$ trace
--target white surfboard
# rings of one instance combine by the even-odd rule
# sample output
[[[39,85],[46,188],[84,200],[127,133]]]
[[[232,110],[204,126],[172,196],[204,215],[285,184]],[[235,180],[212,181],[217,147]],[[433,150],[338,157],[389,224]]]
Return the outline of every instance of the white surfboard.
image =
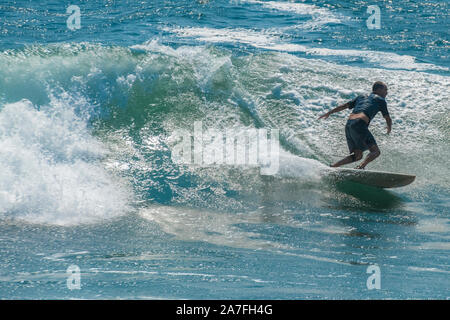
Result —
[[[415,179],[414,175],[403,174],[387,172],[364,170],[357,169],[339,168],[332,168],[328,174],[328,176],[332,177],[334,181],[350,181],[372,186],[383,188],[391,188],[402,187],[411,184]]]

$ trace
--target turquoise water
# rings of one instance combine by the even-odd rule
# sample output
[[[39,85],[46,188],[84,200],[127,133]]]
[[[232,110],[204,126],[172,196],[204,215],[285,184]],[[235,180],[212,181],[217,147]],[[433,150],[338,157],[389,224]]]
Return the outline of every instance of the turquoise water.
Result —
[[[69,30],[67,4],[59,1],[2,1],[0,5],[0,266],[0,298],[5,299],[401,299],[449,298],[450,181],[449,52],[449,10],[447,1],[409,1],[381,2],[381,29],[367,29],[369,1],[208,1],[79,1],[80,29]],[[382,153],[369,169],[416,174],[416,182],[404,188],[383,190],[351,183],[332,184],[320,175],[325,166],[348,152],[344,137],[345,112],[317,122],[320,114],[369,90],[376,79],[389,84],[388,107],[394,122],[391,135],[386,135],[384,120],[378,115],[370,125]],[[193,131],[196,120],[206,128],[226,130],[280,129],[279,171],[272,177],[263,176],[255,166],[193,166],[177,163],[172,156],[176,130]],[[380,288],[370,289],[367,283],[370,266],[379,266]],[[78,289],[68,286],[68,268],[74,264],[80,269]]]

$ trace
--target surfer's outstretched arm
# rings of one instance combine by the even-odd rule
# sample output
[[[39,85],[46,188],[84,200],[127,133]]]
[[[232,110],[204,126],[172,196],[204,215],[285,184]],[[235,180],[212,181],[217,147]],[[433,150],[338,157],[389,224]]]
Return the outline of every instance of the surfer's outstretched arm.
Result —
[[[392,120],[389,115],[384,116],[385,119],[387,124],[387,133],[388,135],[391,131],[392,125]]]
[[[324,119],[328,118],[331,114],[342,111],[349,108],[349,103],[345,103],[345,104],[339,106],[329,111],[318,118],[319,119],[325,118]]]

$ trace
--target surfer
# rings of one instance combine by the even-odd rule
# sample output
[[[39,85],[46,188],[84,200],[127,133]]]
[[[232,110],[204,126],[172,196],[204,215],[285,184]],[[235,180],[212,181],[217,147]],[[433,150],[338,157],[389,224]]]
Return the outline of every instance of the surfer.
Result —
[[[348,109],[353,109],[347,121],[345,128],[345,133],[350,155],[331,165],[331,167],[337,167],[357,161],[361,160],[364,151],[369,150],[370,152],[361,164],[359,164],[355,169],[364,169],[366,165],[375,159],[380,155],[380,151],[378,147],[375,139],[368,129],[370,122],[380,110],[387,123],[387,134],[391,133],[392,121],[389,115],[385,98],[388,92],[387,84],[377,80],[373,85],[371,95],[361,95],[350,101],[333,109],[319,117],[319,119],[327,119],[331,114]]]

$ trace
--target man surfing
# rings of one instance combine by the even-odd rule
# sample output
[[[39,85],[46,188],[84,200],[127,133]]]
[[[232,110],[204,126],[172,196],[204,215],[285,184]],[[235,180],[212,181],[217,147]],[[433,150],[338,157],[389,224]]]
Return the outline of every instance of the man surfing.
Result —
[[[353,109],[347,121],[345,128],[345,133],[350,155],[339,161],[331,165],[331,167],[337,167],[357,161],[361,160],[365,150],[369,150],[370,152],[361,164],[360,163],[355,169],[364,169],[366,165],[375,159],[380,155],[380,151],[378,147],[375,139],[368,129],[370,122],[380,110],[387,123],[387,134],[391,133],[392,121],[389,115],[385,98],[388,92],[387,85],[380,81],[378,81],[373,84],[371,95],[361,95],[350,101],[333,109],[318,118],[321,119],[326,119],[332,114],[347,109]]]

